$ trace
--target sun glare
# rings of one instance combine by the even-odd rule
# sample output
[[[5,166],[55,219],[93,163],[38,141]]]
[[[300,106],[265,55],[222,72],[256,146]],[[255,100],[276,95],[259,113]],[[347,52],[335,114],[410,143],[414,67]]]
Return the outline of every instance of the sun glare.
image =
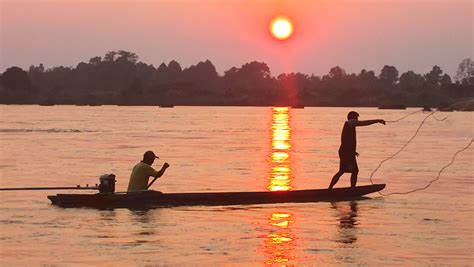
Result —
[[[283,40],[287,39],[292,36],[293,30],[293,25],[290,19],[286,17],[282,16],[280,16],[273,19],[270,25],[270,30],[272,34],[275,38],[279,40]]]

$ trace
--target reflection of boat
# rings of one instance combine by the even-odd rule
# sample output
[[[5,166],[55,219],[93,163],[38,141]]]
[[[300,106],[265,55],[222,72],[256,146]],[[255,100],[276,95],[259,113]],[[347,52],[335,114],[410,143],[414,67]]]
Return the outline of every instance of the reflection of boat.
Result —
[[[235,205],[258,204],[283,203],[297,203],[327,201],[334,201],[351,200],[356,199],[368,194],[382,190],[385,186],[385,184],[370,185],[360,186],[353,188],[316,189],[304,190],[284,191],[240,192],[183,193],[162,193],[158,191],[145,191],[125,193],[72,194],[59,194],[52,196],[47,196],[54,204],[63,207],[82,207],[105,208],[137,208],[167,206],[220,205]]]

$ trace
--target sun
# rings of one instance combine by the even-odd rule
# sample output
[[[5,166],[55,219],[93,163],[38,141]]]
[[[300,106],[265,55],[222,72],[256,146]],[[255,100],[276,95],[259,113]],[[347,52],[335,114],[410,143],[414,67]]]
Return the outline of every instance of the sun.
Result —
[[[271,21],[270,26],[270,31],[273,36],[274,37],[279,40],[284,40],[289,38],[292,36],[294,29],[292,21],[287,17],[283,16],[278,16]]]

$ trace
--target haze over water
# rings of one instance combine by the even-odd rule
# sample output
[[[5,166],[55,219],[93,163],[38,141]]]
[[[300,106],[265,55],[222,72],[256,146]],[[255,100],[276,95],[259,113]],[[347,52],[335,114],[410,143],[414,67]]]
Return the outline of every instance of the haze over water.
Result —
[[[5,265],[69,264],[160,265],[244,264],[249,265],[284,264],[305,265],[368,264],[430,265],[434,264],[469,265],[473,260],[473,147],[458,155],[454,164],[443,172],[440,179],[426,190],[411,194],[382,197],[376,194],[370,195],[371,199],[350,202],[201,207],[162,208],[138,211],[125,209],[105,210],[83,209],[64,209],[51,206],[46,196],[60,192],[34,191],[0,192],[0,260]],[[307,108],[303,109],[256,107],[178,107],[167,109],[154,107],[82,106],[2,106],[0,110],[0,187],[53,186],[72,186],[98,183],[98,177],[105,173],[115,173],[117,177],[117,191],[125,191],[131,169],[141,158],[144,151],[152,149],[161,157],[153,166],[158,167],[166,161],[172,165],[166,174],[154,184],[153,189],[167,192],[251,191],[326,188],[338,167],[337,151],[343,122],[350,108]],[[375,182],[388,184],[385,193],[405,191],[425,186],[451,158],[454,152],[468,144],[473,135],[473,114],[465,112],[435,113],[438,119],[450,116],[444,121],[428,119],[415,140],[394,159],[387,162],[374,176]],[[368,177],[381,161],[396,152],[410,138],[427,114],[419,112],[399,122],[358,128],[359,184],[369,184]],[[362,119],[395,120],[415,110],[380,110],[373,108],[356,108]],[[346,173],[336,187],[349,186],[349,177]]]

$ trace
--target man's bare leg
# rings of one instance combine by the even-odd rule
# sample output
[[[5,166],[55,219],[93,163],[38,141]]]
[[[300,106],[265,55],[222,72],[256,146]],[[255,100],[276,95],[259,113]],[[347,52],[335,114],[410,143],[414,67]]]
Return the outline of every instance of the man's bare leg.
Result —
[[[351,178],[351,187],[355,187],[357,182],[358,174],[358,170],[357,170],[353,172],[352,171]]]
[[[328,189],[332,189],[334,185],[338,182],[339,178],[343,175],[344,172],[340,171],[336,173],[332,179],[332,180],[328,188]]]

